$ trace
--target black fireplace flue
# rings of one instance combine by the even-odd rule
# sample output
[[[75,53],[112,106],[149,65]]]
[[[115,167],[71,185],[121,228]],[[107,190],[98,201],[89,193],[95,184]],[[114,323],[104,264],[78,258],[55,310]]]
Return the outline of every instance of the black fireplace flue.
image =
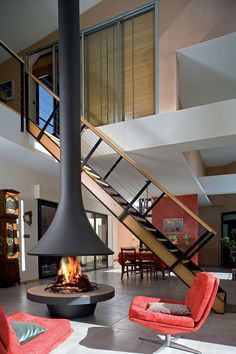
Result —
[[[58,0],[59,16],[59,70],[60,76],[59,80],[60,94],[60,147],[61,151],[60,176],[60,183],[61,193],[59,205],[55,216],[48,230],[40,240],[28,253],[29,255],[50,256],[108,255],[114,252],[106,246],[94,231],[87,218],[82,201],[81,186],[81,147],[80,106],[80,21],[79,0]]]

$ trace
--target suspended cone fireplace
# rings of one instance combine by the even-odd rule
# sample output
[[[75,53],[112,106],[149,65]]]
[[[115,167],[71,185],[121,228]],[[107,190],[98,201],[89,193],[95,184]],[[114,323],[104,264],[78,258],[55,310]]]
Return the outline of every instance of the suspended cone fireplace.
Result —
[[[55,217],[48,230],[40,240],[28,253],[29,255],[46,256],[55,256],[68,257],[61,260],[62,265],[55,283],[45,289],[45,284],[27,290],[27,296],[30,300],[46,304],[52,316],[69,318],[85,316],[93,313],[97,302],[109,299],[114,296],[114,288],[110,286],[101,284],[92,284],[86,275],[83,275],[77,262],[77,256],[100,255],[109,255],[115,253],[106,246],[94,231],[87,218],[82,201],[81,184],[81,141],[80,110],[80,23],[79,0],[58,0],[59,18],[59,61],[60,109],[60,170],[61,192],[60,200]],[[65,264],[70,268],[69,273],[63,271]]]
[[[68,256],[91,255],[106,255],[113,254],[113,251],[106,246],[94,231],[87,218],[82,201],[81,184],[81,135],[80,112],[80,49],[79,0],[58,0],[59,16],[59,68],[60,76],[59,78],[60,90],[60,181],[61,193],[60,200],[55,217],[48,230],[40,240],[28,253],[29,255],[48,256]]]

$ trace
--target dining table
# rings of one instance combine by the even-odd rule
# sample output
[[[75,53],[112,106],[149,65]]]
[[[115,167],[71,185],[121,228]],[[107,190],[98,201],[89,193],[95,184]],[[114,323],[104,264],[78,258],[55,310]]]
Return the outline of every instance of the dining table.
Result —
[[[156,255],[152,252],[148,250],[149,251],[141,251],[131,252],[127,251],[119,252],[118,257],[118,263],[123,267],[127,261],[132,261],[134,260],[142,262],[143,261],[148,261],[154,263],[157,270],[161,271],[163,276],[163,279],[165,279],[165,273],[168,269],[168,268],[162,260]]]

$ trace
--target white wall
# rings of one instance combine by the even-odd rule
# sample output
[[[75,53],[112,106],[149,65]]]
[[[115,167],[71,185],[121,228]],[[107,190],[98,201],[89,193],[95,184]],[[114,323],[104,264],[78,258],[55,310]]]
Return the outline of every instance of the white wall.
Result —
[[[34,246],[38,239],[38,230],[37,207],[37,198],[58,202],[60,193],[59,184],[59,177],[52,176],[44,174],[39,174],[31,171],[0,160],[0,189],[14,189],[20,192],[20,197],[24,202],[24,211],[28,211],[31,210],[33,215],[31,227],[24,223],[24,225],[26,234],[30,234],[30,238],[24,239],[26,253]],[[105,207],[88,192],[83,189],[83,200],[86,210],[102,213],[108,215],[108,246],[112,249],[117,242],[112,236],[117,234],[114,228],[114,218]],[[21,281],[25,281],[39,278],[38,277],[38,257],[26,255],[26,269],[23,273],[20,262],[20,271]],[[109,256],[108,261],[109,266],[113,266],[113,256]],[[18,226],[20,238],[21,236],[20,225]],[[20,247],[20,248],[22,252],[22,247]]]
[[[37,241],[38,237],[37,227],[37,199],[35,199],[34,191],[34,187],[37,183],[41,185],[41,198],[53,201],[58,201],[59,195],[59,181],[58,177],[54,177],[42,174],[37,174],[27,169],[19,167],[1,160],[0,161],[0,189],[12,188],[20,192],[20,197],[24,202],[24,210],[27,211],[31,210],[33,215],[31,227],[24,223],[25,229],[25,233],[30,233],[30,238],[25,240],[25,246],[26,252],[32,248]],[[21,281],[38,278],[38,258],[33,256],[26,255],[26,271],[21,273]]]
[[[169,148],[176,151],[188,151],[213,147],[230,145],[235,144],[236,136],[236,122],[235,117],[236,99],[229,100],[168,113],[156,115],[103,126],[99,128],[119,146],[126,151],[132,151],[156,147],[160,150],[165,150]]]
[[[236,33],[230,33],[230,34],[178,50],[177,54],[178,62],[178,90],[180,102],[183,108],[187,108],[230,99],[236,97],[236,72],[235,68],[236,56],[236,48],[235,44],[236,38]]]
[[[25,229],[25,233],[30,234],[30,239],[24,239],[27,252],[34,246],[38,239],[37,198],[57,202],[59,201],[60,192],[59,171],[59,164],[50,156],[34,149],[34,139],[26,132],[20,134],[20,121],[19,114],[9,109],[4,104],[0,104],[0,189],[14,189],[20,192],[21,199],[24,200],[24,211],[32,210],[33,216],[33,222],[31,227],[24,223]],[[86,210],[102,213],[108,215],[108,246],[113,250],[113,245],[117,243],[112,236],[117,234],[114,222],[114,218],[104,206],[91,194],[85,189],[83,189],[83,200]],[[21,280],[24,281],[38,278],[38,257],[30,256],[26,255],[26,271],[21,272]],[[108,261],[109,266],[113,266],[113,256],[109,256]]]

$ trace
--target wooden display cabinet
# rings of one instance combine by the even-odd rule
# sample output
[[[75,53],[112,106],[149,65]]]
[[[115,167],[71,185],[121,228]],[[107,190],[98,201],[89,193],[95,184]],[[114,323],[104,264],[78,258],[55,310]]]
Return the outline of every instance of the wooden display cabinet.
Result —
[[[0,286],[10,286],[16,283],[20,284],[19,265],[19,240],[17,236],[17,221],[19,210],[19,192],[14,190],[6,189],[4,190],[0,190]]]
[[[5,190],[0,190],[0,217],[6,217],[10,218],[17,219],[19,214],[19,192],[16,191],[11,189],[3,189]]]

